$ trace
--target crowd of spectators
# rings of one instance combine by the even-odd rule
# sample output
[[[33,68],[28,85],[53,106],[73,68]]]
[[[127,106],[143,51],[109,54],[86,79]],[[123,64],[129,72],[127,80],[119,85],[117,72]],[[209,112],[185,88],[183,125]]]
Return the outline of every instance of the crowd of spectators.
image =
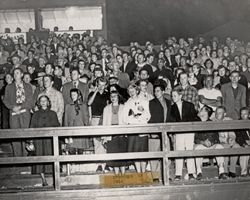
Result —
[[[249,120],[249,112],[250,60],[250,44],[228,37],[224,42],[215,37],[205,41],[204,37],[181,39],[169,36],[164,43],[156,47],[148,40],[144,46],[140,46],[138,42],[131,42],[128,48],[120,47],[115,43],[109,44],[101,37],[91,37],[87,32],[82,35],[76,33],[71,37],[66,33],[58,36],[51,32],[47,40],[42,40],[33,36],[30,43],[25,44],[23,39],[19,38],[16,44],[9,38],[5,39],[0,38],[0,70],[4,77],[4,85],[1,91],[1,125],[2,129],[11,128],[74,126],[83,126],[160,123],[175,122],[241,120]],[[159,135],[141,133],[137,135],[94,138],[78,137],[66,138],[62,143],[62,152],[66,149],[69,154],[80,154],[91,150],[95,153],[159,151],[161,147]],[[250,148],[250,142],[249,131],[230,131],[232,132],[187,133],[172,135],[168,138],[171,144],[169,148],[179,150],[237,148],[241,147]],[[14,156],[41,155],[52,155],[52,144],[50,140],[37,140],[11,142],[11,151]],[[132,162],[108,162],[106,166],[103,162],[98,165],[97,171],[104,171],[105,168],[114,169],[115,174],[125,173],[127,166],[133,164],[138,173],[146,171],[148,163],[143,160]],[[232,157],[216,157],[220,180],[236,176],[236,164],[239,156]],[[189,179],[202,179],[202,158],[190,158],[186,160]],[[175,180],[182,179],[183,159],[175,159]],[[247,168],[249,156],[240,156],[241,176],[247,176]],[[160,171],[159,161],[149,161],[149,168],[153,171]],[[41,173],[51,171],[44,166],[33,170],[37,173]]]

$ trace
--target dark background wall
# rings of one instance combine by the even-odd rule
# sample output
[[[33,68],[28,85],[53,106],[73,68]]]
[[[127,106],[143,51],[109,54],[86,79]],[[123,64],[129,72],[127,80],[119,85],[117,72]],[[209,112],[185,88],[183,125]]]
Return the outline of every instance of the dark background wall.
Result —
[[[157,44],[161,43],[165,39],[171,35],[178,37],[196,36],[205,33],[210,32],[218,27],[222,27],[224,33],[232,36],[236,35],[240,37],[250,37],[247,32],[250,31],[250,4],[248,0],[0,0],[0,9],[14,9],[55,7],[76,6],[88,6],[103,5],[104,15],[104,30],[102,33],[107,36],[108,40],[112,42],[116,42],[122,45],[128,45],[130,41],[136,41],[143,42],[150,40]],[[219,30],[217,34],[221,34],[222,30]]]
[[[156,43],[160,43],[168,36],[172,35],[180,37],[194,36],[205,33],[219,26],[221,26],[233,20],[242,21],[249,20],[249,5],[246,0],[107,0],[107,22],[108,38],[113,42],[118,42],[119,44],[128,45],[130,41],[134,41],[145,42],[146,40],[150,40]]]

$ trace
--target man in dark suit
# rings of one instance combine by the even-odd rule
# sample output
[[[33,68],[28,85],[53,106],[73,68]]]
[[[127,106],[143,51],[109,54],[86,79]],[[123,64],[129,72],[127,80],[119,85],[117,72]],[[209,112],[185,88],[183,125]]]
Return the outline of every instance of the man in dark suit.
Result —
[[[62,92],[64,100],[65,105],[68,104],[70,104],[72,101],[70,97],[70,91],[72,88],[76,88],[79,89],[82,95],[84,105],[85,104],[87,104],[88,94],[89,96],[89,90],[87,84],[83,83],[79,81],[80,75],[80,74],[77,68],[73,68],[71,72],[71,77],[72,81],[63,85]]]
[[[175,68],[178,66],[176,60],[175,61],[175,56],[170,54],[172,53],[171,52],[169,48],[166,48],[164,52],[166,63],[165,62],[166,67],[168,67],[172,69],[172,71],[174,71],[174,67]]]
[[[134,77],[134,71],[136,71],[136,67],[137,67],[135,63],[134,62],[129,60],[129,54],[126,52],[124,52],[122,56],[123,60],[123,63],[121,67],[120,68],[121,72],[124,72],[128,74],[131,81]]]
[[[250,130],[246,130],[242,129],[244,130],[237,130],[235,131],[236,137],[236,142],[242,147],[246,148],[250,148]],[[241,156],[240,157],[240,161],[241,173],[241,177],[246,177],[247,175],[248,164],[249,160],[249,156],[245,155]],[[249,120],[249,109],[246,107],[244,107],[240,109],[240,119],[243,120]]]
[[[58,53],[58,50],[59,44],[58,40],[56,36],[54,36],[52,40],[52,44],[50,46],[53,54],[54,52],[54,54]]]
[[[172,92],[172,99],[174,103],[171,108],[171,121],[174,122],[183,122],[196,121],[197,119],[197,114],[194,105],[192,103],[182,100],[183,89],[181,88],[175,88]],[[176,134],[175,139],[175,150],[193,150],[194,144],[194,133],[183,133],[181,134]],[[194,178],[193,174],[195,173],[195,163],[193,158],[188,158],[187,161],[187,168],[190,181],[191,180],[195,179]],[[176,181],[181,180],[183,167],[183,159],[176,159],[176,166],[175,179]]]
[[[149,108],[151,116],[151,117],[148,123],[164,123],[170,121],[171,103],[171,101],[170,101],[163,96],[165,89],[164,85],[154,85],[154,90],[155,98],[149,101]],[[149,151],[156,152],[154,151],[159,151],[161,150],[161,146],[160,139],[158,134],[151,134],[149,140]],[[153,175],[153,179],[157,180],[161,177],[160,162],[159,160],[152,160],[151,162],[150,160],[151,171],[154,172],[158,172],[154,174]],[[167,143],[168,144],[170,144],[169,139]],[[168,145],[169,149],[170,151],[170,145],[169,147]]]
[[[53,52],[52,54],[51,46],[47,46],[45,50],[46,50],[45,59],[46,57],[47,63],[49,63],[54,64],[57,58],[57,57]]]

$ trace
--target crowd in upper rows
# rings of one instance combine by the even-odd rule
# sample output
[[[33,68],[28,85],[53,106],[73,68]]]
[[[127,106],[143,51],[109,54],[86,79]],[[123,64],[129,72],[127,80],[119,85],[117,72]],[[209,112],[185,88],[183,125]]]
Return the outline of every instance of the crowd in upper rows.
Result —
[[[101,36],[94,38],[90,37],[88,33],[81,34],[75,34],[71,37],[67,34],[56,36],[52,31],[47,40],[42,40],[33,36],[30,43],[25,44],[23,39],[19,37],[17,45],[9,38],[0,40],[0,70],[4,75],[5,84],[1,91],[2,103],[1,114],[2,128],[12,128],[103,125],[132,124],[197,121],[240,119],[240,112],[247,112],[248,116],[243,119],[248,119],[249,115],[247,107],[249,103],[250,63],[250,44],[229,38],[223,41],[215,37],[207,41],[203,37],[186,39],[182,38],[169,37],[163,44],[156,48],[149,40],[143,47],[136,42],[131,42],[129,48],[121,48],[115,43],[109,45]],[[103,138],[66,138],[64,143],[74,151],[79,151],[93,147],[95,153],[114,152],[125,152],[156,151],[160,149],[159,137],[151,135],[149,140],[148,135],[142,134],[138,136]],[[192,133],[171,136],[170,140],[173,148],[177,150],[187,150],[209,148],[227,148],[250,145],[248,131],[244,135],[227,132],[221,132],[217,136],[206,134],[196,136]],[[22,156],[26,154],[26,149],[32,151],[33,141],[27,141],[25,148],[21,141],[12,142],[13,156]],[[194,159],[190,158],[186,160],[190,180],[197,171],[198,177],[202,176],[201,168],[202,160],[196,159],[196,172]],[[219,167],[220,178],[225,178],[228,171],[226,158],[220,157],[216,159]],[[51,142],[40,144],[36,140],[36,155],[46,154],[44,148],[50,153]],[[181,178],[182,173],[183,159],[176,159],[176,180]],[[135,162],[137,172],[144,172],[146,168],[146,161]],[[244,167],[248,161],[249,156],[241,156],[242,175],[247,175]],[[125,170],[125,163],[109,163],[115,167],[116,172]],[[234,177],[236,160],[231,157],[229,173]],[[151,169],[159,165],[152,162]],[[100,164],[99,168],[105,168]]]

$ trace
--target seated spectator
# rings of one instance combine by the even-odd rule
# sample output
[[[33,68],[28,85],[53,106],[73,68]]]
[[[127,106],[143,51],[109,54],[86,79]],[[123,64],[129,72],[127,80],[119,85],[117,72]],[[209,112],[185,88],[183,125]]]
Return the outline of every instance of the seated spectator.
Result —
[[[195,138],[194,143],[195,141],[194,149],[196,150],[209,149],[223,149],[224,147],[220,144],[218,132],[212,131],[211,132],[207,131],[208,132],[201,132],[195,133]],[[206,105],[204,105],[198,114],[199,119],[203,122],[211,121],[210,118],[213,112],[212,108]],[[203,157],[197,157],[195,158],[196,166],[197,180],[201,180],[202,178],[202,173]],[[227,178],[224,172],[224,158],[222,157],[216,157],[217,164],[219,168],[219,179],[225,179]]]
[[[45,95],[41,95],[38,99],[37,103],[38,107],[38,111],[34,112],[34,113],[31,119],[30,128],[35,128],[52,127],[56,127],[60,126],[60,124],[58,120],[57,115],[54,111],[50,110],[51,106],[51,103],[49,98]],[[35,139],[34,141],[34,151],[33,155],[36,156],[44,156],[53,155],[52,150],[52,139],[46,139],[42,138],[44,139]],[[39,173],[41,174],[42,182],[43,187],[48,185],[48,184],[45,178],[45,173],[52,173],[52,165],[50,164],[44,164],[42,165],[41,164],[33,166],[32,172],[36,174]],[[30,141],[30,146],[33,142],[31,141]]]
[[[221,106],[222,102],[222,95],[220,91],[220,90],[213,88],[213,79],[212,75],[207,75],[204,80],[204,88],[198,90],[199,101],[200,107],[201,108],[205,105],[210,106],[215,112],[215,109],[219,106]]]
[[[242,129],[244,130],[237,130],[235,131],[236,137],[236,141],[241,147],[246,148],[250,148],[250,130],[246,130]],[[247,172],[249,161],[249,156],[247,155],[242,155],[239,160],[240,160],[241,173],[241,177],[246,177],[248,172]],[[240,120],[249,120],[250,118],[249,113],[249,109],[246,107],[244,107],[240,109]]]

